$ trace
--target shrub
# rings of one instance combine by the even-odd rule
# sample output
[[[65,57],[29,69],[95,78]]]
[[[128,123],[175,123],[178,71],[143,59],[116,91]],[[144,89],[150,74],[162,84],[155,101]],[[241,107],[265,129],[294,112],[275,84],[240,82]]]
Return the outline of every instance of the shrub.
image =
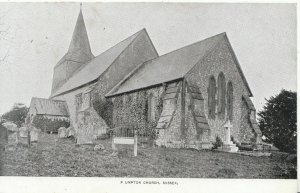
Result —
[[[263,110],[258,113],[259,117],[259,126],[261,130],[263,135],[266,137],[266,141],[273,143],[276,147],[282,151],[287,152],[294,153],[296,152],[297,140],[297,96],[296,92],[282,90],[278,95],[270,97],[270,99],[266,99],[267,102],[263,108]]]
[[[61,120],[57,119],[53,120],[45,117],[39,116],[35,116],[32,123],[39,129],[41,129],[43,131],[48,132],[53,131],[51,132],[57,133],[59,128],[62,127],[68,128],[70,125],[69,121]]]
[[[217,148],[222,146],[223,144],[222,139],[218,136],[216,136],[216,140],[213,144],[212,150],[213,149],[217,149]]]

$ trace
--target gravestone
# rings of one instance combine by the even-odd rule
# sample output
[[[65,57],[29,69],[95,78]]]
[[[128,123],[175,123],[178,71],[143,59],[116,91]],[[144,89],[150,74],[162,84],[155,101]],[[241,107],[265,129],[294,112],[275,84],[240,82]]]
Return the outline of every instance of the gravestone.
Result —
[[[13,142],[13,143],[18,144],[19,144],[19,140],[20,142],[19,137],[19,131],[14,132],[16,133],[11,134],[11,139],[15,140]]]
[[[27,138],[28,136],[28,128],[26,127],[20,127],[19,130],[19,136],[22,138]]]
[[[34,127],[30,130],[30,142],[38,142],[39,138],[39,133],[40,135],[41,130]]]
[[[67,130],[67,137],[75,136],[75,129],[72,127],[68,127]]]
[[[231,122],[228,120],[224,126],[225,132],[225,140],[222,146],[218,148],[219,151],[230,152],[236,152],[238,151],[238,147],[236,147],[236,143],[235,145],[231,140],[230,134],[232,126]]]
[[[78,128],[77,135],[77,144],[93,144],[94,142],[94,136],[93,127],[91,123],[87,123],[89,124],[83,125],[81,126],[79,130]]]
[[[64,127],[60,127],[58,130],[58,137],[61,138],[66,138],[67,136],[67,129]]]
[[[2,125],[7,128],[8,131],[16,132],[18,129],[17,125],[11,122],[4,122]]]
[[[6,127],[4,127],[0,122],[0,147],[5,147],[8,143],[8,131]]]

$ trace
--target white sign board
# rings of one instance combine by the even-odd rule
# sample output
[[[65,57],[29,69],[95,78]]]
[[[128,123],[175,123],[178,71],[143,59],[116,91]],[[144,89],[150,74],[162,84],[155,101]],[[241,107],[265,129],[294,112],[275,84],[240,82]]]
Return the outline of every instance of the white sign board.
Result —
[[[134,137],[114,137],[113,135],[112,142],[112,147],[113,151],[117,151],[117,149],[115,145],[117,144],[132,145],[134,146],[134,156],[137,156],[137,135],[135,131],[134,133]]]
[[[114,143],[117,144],[123,144],[127,145],[125,144],[132,145],[134,144],[134,138],[131,138],[127,137],[129,138],[123,137],[115,137],[113,140]]]

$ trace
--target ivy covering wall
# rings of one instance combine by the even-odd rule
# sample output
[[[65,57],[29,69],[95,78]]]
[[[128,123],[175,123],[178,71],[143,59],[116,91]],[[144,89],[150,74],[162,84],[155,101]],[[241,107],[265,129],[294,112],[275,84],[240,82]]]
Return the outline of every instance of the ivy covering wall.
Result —
[[[163,91],[163,87],[158,87],[150,89],[144,90],[122,95],[117,96],[112,98],[113,108],[113,127],[121,125],[130,125],[138,130],[139,135],[144,135],[149,136],[154,135],[156,125],[162,111],[163,104],[162,97]],[[151,119],[149,120],[149,114],[155,115]],[[150,99],[153,102],[149,102]],[[155,112],[149,112],[150,110]],[[151,107],[148,106],[151,105]]]

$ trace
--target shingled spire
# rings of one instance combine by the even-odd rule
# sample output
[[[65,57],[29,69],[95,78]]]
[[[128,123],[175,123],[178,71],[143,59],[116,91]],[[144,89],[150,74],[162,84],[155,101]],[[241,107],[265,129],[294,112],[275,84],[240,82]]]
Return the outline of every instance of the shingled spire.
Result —
[[[94,56],[91,51],[91,50],[87,33],[83,17],[81,7],[80,10],[77,20],[75,28],[73,33],[71,42],[69,48],[68,52],[69,56],[70,57],[76,61],[86,61],[90,60],[95,57]]]
[[[67,52],[56,65],[54,68],[53,80],[51,93],[55,92],[55,91],[63,85],[73,74],[76,70],[86,64],[86,63],[94,58],[94,55],[92,54],[86,29],[83,17],[81,6],[80,5],[80,10],[73,33],[71,41],[69,48]]]

